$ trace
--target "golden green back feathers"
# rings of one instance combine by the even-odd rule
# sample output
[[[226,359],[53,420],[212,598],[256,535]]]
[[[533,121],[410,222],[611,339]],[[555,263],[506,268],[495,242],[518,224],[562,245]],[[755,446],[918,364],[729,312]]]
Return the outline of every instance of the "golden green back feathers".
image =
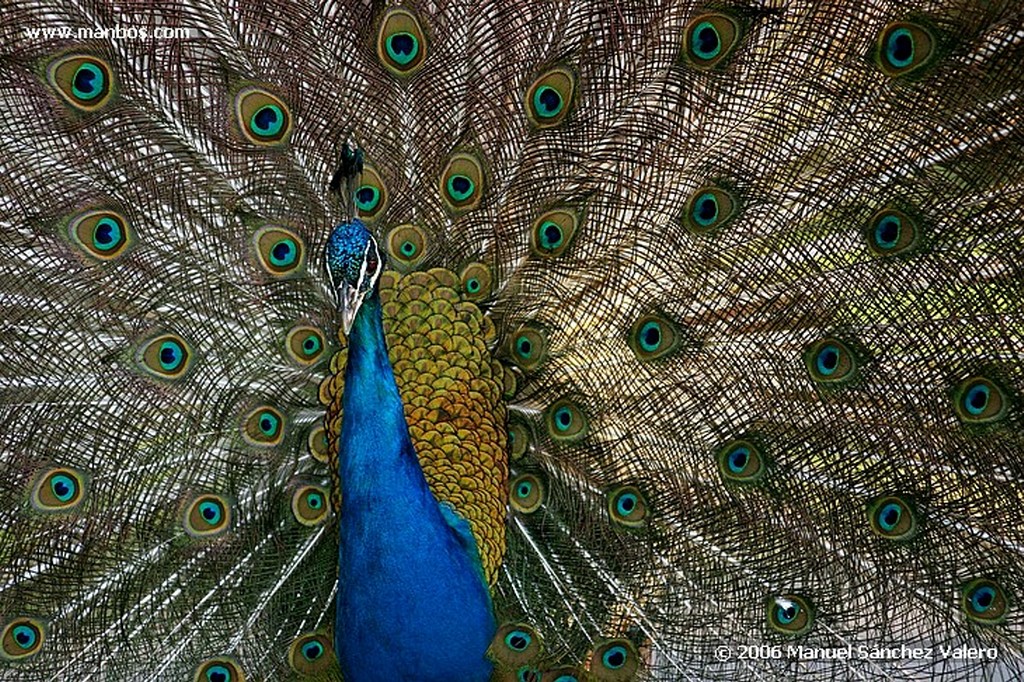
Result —
[[[494,326],[475,304],[462,299],[456,274],[438,268],[404,275],[388,270],[382,275],[380,290],[389,354],[406,413],[411,438],[430,488],[439,501],[448,503],[471,524],[488,582],[494,583],[505,554],[508,461],[503,366],[492,358],[489,346],[495,339]],[[326,408],[327,438],[330,461],[335,462],[342,419],[341,401],[344,385],[345,337],[338,333],[342,349],[331,359],[331,375],[321,384],[320,397]]]

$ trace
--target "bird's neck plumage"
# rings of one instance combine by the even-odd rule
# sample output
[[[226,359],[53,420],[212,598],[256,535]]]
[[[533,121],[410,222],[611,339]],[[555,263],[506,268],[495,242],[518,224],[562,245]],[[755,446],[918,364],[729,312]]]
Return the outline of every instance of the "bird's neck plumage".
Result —
[[[361,305],[349,335],[339,459],[342,504],[339,532],[339,583],[335,643],[345,680],[408,679],[488,680],[490,668],[483,655],[495,630],[489,593],[483,579],[478,552],[467,524],[437,503],[429,488],[413,448],[385,342],[379,295],[375,292]]]
[[[354,467],[357,473],[369,475],[367,479],[357,479],[355,483],[367,483],[378,474],[390,473],[382,459],[411,460],[418,470],[404,416],[404,410],[388,356],[382,321],[380,295],[375,292],[362,305],[355,319],[351,330],[345,378],[346,389],[343,398],[343,423],[357,430],[352,437],[361,440],[366,437],[379,442],[380,451],[372,453],[354,453],[354,458],[341,462],[342,470],[348,464]],[[358,494],[365,485],[357,485],[353,491]],[[423,479],[422,472],[418,478]]]

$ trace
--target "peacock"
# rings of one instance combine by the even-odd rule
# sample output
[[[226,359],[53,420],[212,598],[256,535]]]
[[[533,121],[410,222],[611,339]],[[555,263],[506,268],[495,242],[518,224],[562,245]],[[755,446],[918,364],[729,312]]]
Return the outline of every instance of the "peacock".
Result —
[[[1016,680],[1024,676],[1024,10],[1015,0],[348,0],[4,0],[0,27],[0,680],[616,682],[631,680]]]

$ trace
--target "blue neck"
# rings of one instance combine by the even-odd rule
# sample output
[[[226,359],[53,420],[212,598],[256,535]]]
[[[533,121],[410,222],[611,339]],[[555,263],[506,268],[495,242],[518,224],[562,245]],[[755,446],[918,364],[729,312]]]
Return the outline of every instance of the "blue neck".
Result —
[[[345,681],[386,680],[489,680],[490,669],[484,655],[495,630],[489,592],[483,580],[479,557],[468,524],[448,509],[440,506],[429,490],[408,434],[404,411],[386,349],[379,296],[375,291],[360,307],[349,336],[339,460],[342,502],[339,529],[339,574],[335,644]]]

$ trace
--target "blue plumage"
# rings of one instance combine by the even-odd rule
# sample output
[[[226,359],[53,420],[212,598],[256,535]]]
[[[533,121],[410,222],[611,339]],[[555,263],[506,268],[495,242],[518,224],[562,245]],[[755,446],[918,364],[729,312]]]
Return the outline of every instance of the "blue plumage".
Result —
[[[429,489],[412,445],[386,348],[376,278],[381,270],[376,244],[357,220],[338,226],[329,243],[327,260],[340,299],[354,305],[349,337],[339,461],[342,496],[335,647],[345,679],[360,682],[366,680],[487,680],[491,667],[484,655],[495,630],[489,593],[483,578],[479,555],[467,522],[447,507],[441,508]]]

